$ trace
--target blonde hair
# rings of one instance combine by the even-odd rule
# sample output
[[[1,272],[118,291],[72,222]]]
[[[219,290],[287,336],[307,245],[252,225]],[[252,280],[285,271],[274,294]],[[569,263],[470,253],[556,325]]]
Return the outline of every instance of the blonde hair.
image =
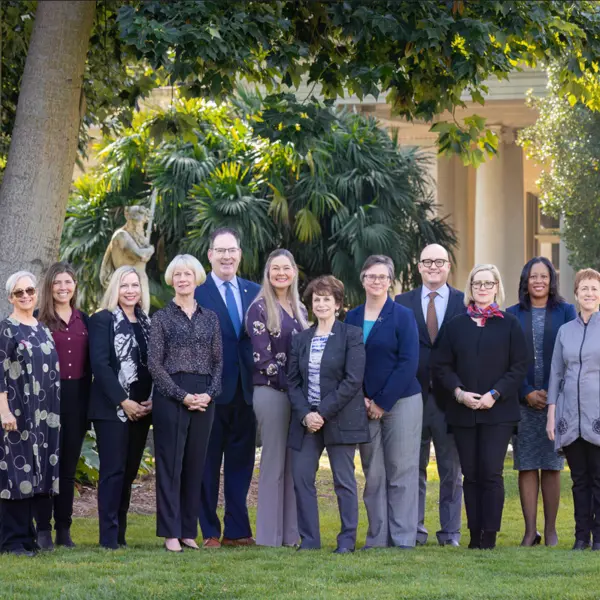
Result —
[[[574,281],[574,294],[576,295],[578,291],[579,286],[583,280],[595,280],[600,282],[600,273],[592,268],[586,268],[578,271],[575,276]]]
[[[7,280],[5,288],[8,297],[10,297],[15,288],[18,281],[22,278],[26,277],[30,278],[35,288],[37,285],[37,280],[35,276],[31,272],[24,270],[13,273]]]
[[[118,307],[119,299],[120,286],[124,277],[132,273],[137,275],[140,286],[140,300],[138,304],[147,315],[150,307],[145,305],[144,298],[150,295],[146,294],[144,278],[140,276],[140,274],[135,267],[126,265],[120,267],[115,270],[111,277],[107,288],[100,305],[100,310],[106,309],[112,312]]]
[[[469,306],[470,303],[474,302],[474,298],[472,292],[472,282],[475,275],[483,271],[487,271],[491,272],[498,286],[495,302],[499,305],[503,305],[505,298],[505,294],[503,285],[499,270],[494,264],[479,264],[472,269],[467,279],[467,282],[464,293],[464,302],[465,306]]]
[[[193,271],[195,276],[195,282],[196,286],[202,285],[206,280],[206,273],[201,263],[193,256],[189,254],[182,254],[174,257],[167,267],[165,274],[165,281],[169,286],[173,286],[173,273],[177,268],[186,267]]]
[[[287,257],[295,271],[292,282],[288,289],[287,294],[294,316],[298,321],[303,329],[307,329],[308,325],[302,306],[298,289],[298,271],[296,263],[292,254],[288,250],[282,249],[277,249],[270,254],[267,260],[264,271],[262,286],[251,306],[255,303],[262,299],[264,302],[267,319],[267,328],[270,333],[275,333],[281,331],[281,309],[278,302],[276,293],[270,281],[270,270],[273,260],[281,256]],[[245,326],[248,328],[247,321]]]

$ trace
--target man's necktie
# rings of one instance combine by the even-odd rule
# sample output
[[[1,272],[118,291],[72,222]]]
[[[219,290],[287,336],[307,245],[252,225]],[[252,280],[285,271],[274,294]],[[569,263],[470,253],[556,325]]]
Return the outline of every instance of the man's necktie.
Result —
[[[426,317],[426,324],[430,339],[432,343],[434,342],[438,333],[438,323],[437,316],[435,308],[435,299],[439,294],[436,292],[431,292],[428,294],[429,302],[427,306]]]
[[[226,288],[226,305],[235,331],[237,336],[239,337],[241,329],[241,322],[236,301],[234,295],[231,282],[227,280],[224,284]]]

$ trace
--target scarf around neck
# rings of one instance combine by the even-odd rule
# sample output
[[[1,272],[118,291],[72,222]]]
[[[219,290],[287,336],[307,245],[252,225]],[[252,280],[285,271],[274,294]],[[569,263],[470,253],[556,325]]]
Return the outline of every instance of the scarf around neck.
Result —
[[[118,378],[119,382],[129,397],[131,384],[138,380],[138,365],[141,359],[141,355],[132,325],[121,308],[118,306],[112,313],[113,317],[114,345],[115,354],[119,364]],[[148,317],[141,308],[135,307],[135,313],[138,321],[147,344],[149,337],[150,321]],[[128,419],[120,405],[117,409],[117,415],[121,421],[125,422]]]
[[[481,319],[482,326],[486,326],[485,325],[488,319],[493,318],[504,318],[503,314],[500,310],[498,304],[494,302],[485,308],[481,308],[477,306],[472,301],[467,308],[467,312],[470,317],[476,319]]]

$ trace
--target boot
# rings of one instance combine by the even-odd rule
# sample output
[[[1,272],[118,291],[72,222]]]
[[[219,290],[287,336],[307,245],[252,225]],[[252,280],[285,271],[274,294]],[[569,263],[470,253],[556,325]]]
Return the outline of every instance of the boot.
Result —
[[[56,529],[56,546],[62,546],[68,548],[75,548],[76,546],[74,542],[72,541],[69,528],[65,529]]]
[[[470,549],[481,549],[481,542],[482,532],[479,530],[470,530],[470,541],[468,547]]]
[[[497,532],[493,531],[483,531],[481,539],[481,549],[494,549],[496,545]]]
[[[52,531],[37,531],[37,544],[42,551],[53,551],[55,548],[52,538]]]

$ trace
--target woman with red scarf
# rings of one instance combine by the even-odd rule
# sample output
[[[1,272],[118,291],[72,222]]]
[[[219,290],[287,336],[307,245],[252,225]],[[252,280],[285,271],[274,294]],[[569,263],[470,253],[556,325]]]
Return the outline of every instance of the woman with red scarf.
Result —
[[[466,314],[457,316],[444,327],[435,356],[434,380],[449,393],[446,407],[447,421],[454,435],[464,478],[463,486],[466,511],[471,538],[469,548],[491,549],[495,547],[497,533],[500,529],[504,502],[503,466],[508,444],[520,418],[519,391],[529,366],[529,357],[525,338],[517,318],[500,310],[498,304],[504,302],[504,292],[499,272],[495,265],[485,264],[474,267],[469,276],[465,292]]]

